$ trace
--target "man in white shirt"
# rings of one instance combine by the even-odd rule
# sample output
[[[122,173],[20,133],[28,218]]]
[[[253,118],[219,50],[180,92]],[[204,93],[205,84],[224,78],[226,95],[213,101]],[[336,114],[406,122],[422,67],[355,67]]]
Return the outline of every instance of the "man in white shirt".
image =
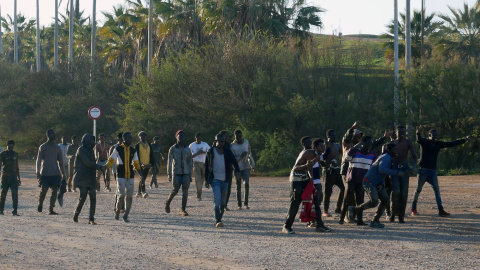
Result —
[[[207,143],[202,141],[202,133],[195,133],[195,142],[191,143],[189,146],[193,159],[193,169],[196,187],[196,200],[201,201],[202,190],[202,186],[204,182],[205,178],[205,164],[206,154],[210,147]]]
[[[245,190],[244,195],[244,205],[245,209],[249,209],[248,203],[249,191],[249,181],[250,171],[254,170],[255,164],[254,160],[249,143],[246,139],[244,139],[241,130],[235,130],[234,135],[235,135],[235,139],[230,146],[231,150],[233,153],[236,159],[240,169],[240,173],[235,174],[237,195],[238,209],[241,210],[242,208],[242,198],[241,194],[242,178]]]

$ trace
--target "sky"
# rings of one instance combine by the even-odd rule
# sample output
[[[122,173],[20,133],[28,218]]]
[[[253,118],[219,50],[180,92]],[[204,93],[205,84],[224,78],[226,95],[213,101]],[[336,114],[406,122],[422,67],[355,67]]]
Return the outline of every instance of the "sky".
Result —
[[[326,10],[320,16],[324,25],[322,29],[316,29],[315,32],[326,34],[338,34],[340,31],[343,35],[356,34],[383,34],[386,30],[386,25],[393,19],[394,13],[394,0],[307,0],[307,4],[317,5]],[[458,9],[462,7],[465,2],[473,7],[476,0],[425,0],[426,11],[429,15],[431,12],[449,14],[448,6]],[[40,0],[40,25],[48,25],[53,23],[54,13],[54,6],[55,0]],[[112,7],[121,4],[125,3],[125,0],[97,0],[97,20],[100,24],[104,21],[104,17],[101,11],[113,11]],[[17,0],[17,12],[24,14],[28,18],[36,18],[36,0]],[[13,0],[0,0],[1,16],[5,17],[8,14],[13,17],[14,11]],[[84,10],[84,16],[90,16],[92,12],[93,0],[81,0],[79,9]],[[412,11],[421,9],[421,0],[411,0]],[[405,12],[406,0],[398,0],[398,8],[400,12]],[[64,14],[66,9],[68,0],[60,0],[61,4],[59,11]]]

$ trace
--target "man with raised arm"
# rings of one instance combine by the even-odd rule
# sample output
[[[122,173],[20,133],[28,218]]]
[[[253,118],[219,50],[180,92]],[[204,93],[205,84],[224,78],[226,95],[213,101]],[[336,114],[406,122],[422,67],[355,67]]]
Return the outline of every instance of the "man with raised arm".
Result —
[[[474,139],[474,137],[470,135],[463,139],[447,142],[439,141],[439,134],[437,130],[433,129],[429,131],[428,139],[421,137],[421,126],[417,126],[416,131],[417,143],[419,143],[421,147],[419,166],[417,181],[417,187],[412,204],[412,216],[418,215],[417,208],[417,204],[419,195],[422,190],[424,184],[427,182],[431,185],[434,191],[439,213],[439,216],[444,217],[451,215],[444,210],[441,199],[440,192],[436,170],[437,168],[437,161],[438,155],[441,149],[455,146],[463,144],[466,142]]]

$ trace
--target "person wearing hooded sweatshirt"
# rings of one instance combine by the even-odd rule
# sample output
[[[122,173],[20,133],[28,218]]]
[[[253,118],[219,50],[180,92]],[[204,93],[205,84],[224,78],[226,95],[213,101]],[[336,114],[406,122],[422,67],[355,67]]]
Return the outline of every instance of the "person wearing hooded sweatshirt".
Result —
[[[102,169],[102,165],[96,164],[94,151],[95,141],[95,137],[91,134],[86,133],[82,139],[82,144],[77,151],[75,157],[73,183],[74,181],[74,187],[79,189],[80,193],[79,200],[74,214],[73,221],[78,223],[78,217],[86,200],[88,194],[90,198],[89,224],[95,225],[94,217],[96,205],[96,170]]]

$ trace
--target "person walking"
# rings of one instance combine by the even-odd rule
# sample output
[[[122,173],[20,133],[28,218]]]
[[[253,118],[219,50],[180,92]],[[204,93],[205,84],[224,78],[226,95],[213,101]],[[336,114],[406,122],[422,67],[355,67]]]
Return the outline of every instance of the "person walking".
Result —
[[[152,177],[150,183],[150,188],[151,190],[154,185],[156,189],[158,186],[157,176],[160,172],[161,166],[161,162],[165,160],[164,152],[162,147],[160,144],[160,139],[157,135],[153,139],[153,143],[150,145],[152,149],[154,161],[154,165],[152,167]]]
[[[213,191],[214,199],[215,227],[224,227],[222,220],[225,209],[228,183],[232,181],[232,166],[238,173],[240,170],[233,153],[227,148],[225,148],[225,136],[217,133],[213,147],[207,151],[205,165],[205,177],[206,181],[205,185],[208,189],[211,185]]]
[[[37,208],[37,212],[42,212],[44,200],[49,189],[51,189],[51,194],[49,210],[49,215],[57,215],[54,209],[59,187],[64,183],[66,184],[66,174],[64,170],[62,152],[59,146],[55,142],[55,134],[54,130],[50,129],[46,131],[47,141],[39,147],[36,164],[36,175],[40,185],[41,189],[39,196],[39,200]],[[59,204],[63,206],[63,197],[59,199]]]
[[[336,132],[330,128],[326,133],[328,140],[326,146],[329,154],[325,161],[325,165],[323,168],[323,176],[325,185],[324,210],[322,216],[325,217],[331,217],[331,214],[329,212],[330,198],[332,194],[333,188],[336,185],[340,190],[337,200],[336,208],[334,212],[340,214],[344,196],[345,188],[338,164],[339,158],[342,154],[342,147],[336,143]]]
[[[242,208],[242,198],[241,193],[242,181],[243,179],[244,193],[244,208],[249,210],[249,181],[250,173],[255,167],[255,163],[249,142],[243,138],[242,130],[235,130],[234,133],[235,139],[230,146],[231,150],[233,153],[236,159],[240,169],[239,173],[235,174],[236,184],[236,192],[238,205],[238,209],[241,210]]]
[[[175,136],[177,143],[170,147],[168,154],[167,169],[168,180],[172,183],[173,189],[165,203],[165,212],[170,214],[170,203],[181,188],[182,188],[182,202],[180,215],[184,216],[188,216],[186,208],[188,197],[188,189],[192,180],[191,175],[193,168],[192,155],[189,148],[185,143],[185,134],[183,130],[178,130],[175,134]]]
[[[463,139],[447,142],[438,140],[439,134],[437,130],[433,129],[429,131],[428,139],[421,137],[421,126],[416,126],[416,135],[417,143],[419,143],[421,148],[418,174],[417,179],[417,187],[412,204],[412,216],[418,215],[417,208],[417,204],[419,196],[425,183],[428,182],[433,188],[438,209],[438,216],[445,217],[451,214],[445,211],[442,203],[437,175],[436,171],[437,167],[437,161],[438,155],[441,149],[457,146],[466,143],[466,142],[474,139],[474,137],[470,135]]]
[[[73,186],[73,182],[74,166],[76,153],[79,147],[76,136],[72,136],[71,139],[72,143],[68,146],[67,151],[67,157],[69,161],[68,166],[68,176],[69,174],[67,185],[68,189],[66,190],[69,192],[76,192],[76,188],[74,187]]]
[[[139,141],[135,146],[135,150],[138,154],[139,161],[141,169],[141,179],[140,179],[136,196],[139,198],[147,198],[148,196],[145,186],[146,178],[150,169],[154,164],[154,160],[152,147],[150,145],[147,141],[147,133],[144,131],[140,131],[138,135]]]
[[[133,138],[130,132],[125,132],[123,135],[123,140],[122,144],[115,148],[109,158],[105,166],[105,170],[110,169],[115,163],[117,167],[117,186],[115,207],[115,219],[119,221],[119,215],[124,203],[126,204],[125,211],[123,217],[123,221],[128,223],[129,222],[128,218],[133,200],[134,190],[134,168],[140,175],[142,178],[140,163],[139,165],[138,155],[134,148],[131,146]]]
[[[98,163],[103,163],[107,162],[110,148],[111,148],[111,144],[107,142],[106,141],[106,137],[102,132],[99,136],[99,140],[98,144],[95,146],[95,153],[96,159]],[[99,170],[97,173],[96,182],[97,180],[97,185],[96,187],[97,191],[100,191],[100,179],[103,174],[105,187],[104,189],[107,191],[111,191],[110,186],[110,170],[103,171]]]
[[[210,147],[206,142],[202,141],[202,133],[195,133],[195,141],[190,144],[189,147],[192,154],[193,162],[193,172],[195,180],[196,190],[196,200],[201,202],[202,198],[202,188],[205,178],[205,164],[206,154]]]
[[[12,216],[19,216],[17,212],[18,208],[18,189],[21,184],[18,162],[18,153],[14,151],[15,141],[9,140],[7,143],[7,150],[0,153],[0,165],[2,169],[1,174],[1,185],[0,208],[0,215],[4,215],[4,210],[6,198],[9,189],[10,189],[12,198],[12,209],[13,207]]]
[[[96,205],[96,170],[100,170],[104,167],[96,162],[94,151],[95,143],[95,137],[91,134],[86,133],[82,139],[82,145],[75,154],[74,175],[74,186],[79,188],[80,193],[78,202],[74,213],[73,220],[74,222],[78,222],[78,218],[84,204],[88,195],[90,199],[89,224],[92,225],[96,225],[94,217]]]

